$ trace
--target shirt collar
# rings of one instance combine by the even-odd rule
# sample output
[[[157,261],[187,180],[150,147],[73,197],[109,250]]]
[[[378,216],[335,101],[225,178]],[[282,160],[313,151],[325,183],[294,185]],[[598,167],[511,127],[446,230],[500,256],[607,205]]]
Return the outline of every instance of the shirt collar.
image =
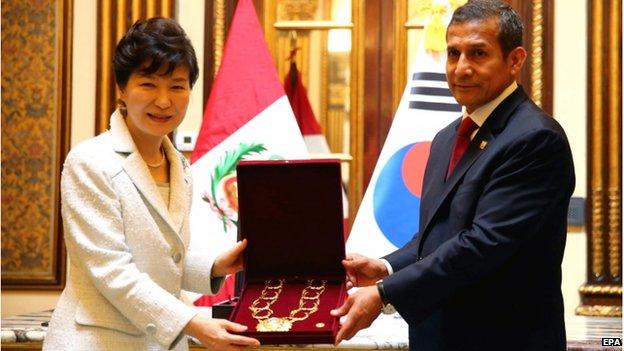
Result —
[[[462,119],[470,116],[471,118],[480,128],[489,116],[503,100],[509,96],[519,86],[514,80],[499,96],[482,106],[478,108],[470,114],[467,113],[464,105],[463,109],[462,107],[463,115]]]

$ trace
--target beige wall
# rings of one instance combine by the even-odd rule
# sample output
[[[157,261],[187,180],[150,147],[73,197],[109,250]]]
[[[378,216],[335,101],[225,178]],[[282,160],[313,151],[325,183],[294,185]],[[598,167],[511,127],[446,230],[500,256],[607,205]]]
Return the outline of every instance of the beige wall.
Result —
[[[555,1],[556,17],[555,22],[554,115],[564,127],[572,144],[577,180],[575,195],[585,197],[586,157],[585,121],[586,117],[586,1],[582,0]],[[93,111],[95,110],[95,74],[96,2],[86,1],[74,1],[74,28],[72,105],[72,145],[93,135],[94,125]],[[585,280],[585,233],[573,233],[569,235],[563,265],[563,289],[565,301],[566,313],[571,314],[579,302],[577,289]],[[2,317],[6,316],[54,308],[60,292],[20,291],[2,291]],[[202,1],[186,0],[178,0],[178,18],[194,44],[200,63],[203,59],[203,20],[204,6]],[[186,119],[179,129],[186,131],[195,131],[199,129],[203,108],[202,104],[203,86],[200,71],[200,78],[194,89]]]
[[[586,0],[560,0],[555,2],[555,17],[554,100],[554,116],[563,126],[570,140],[575,165],[576,185],[574,196],[586,197],[586,124],[587,56],[586,52],[587,42],[587,29]],[[579,233],[569,233],[562,267],[563,271],[562,287],[566,314],[573,314],[580,301],[578,289],[585,282],[586,276],[586,232]]]

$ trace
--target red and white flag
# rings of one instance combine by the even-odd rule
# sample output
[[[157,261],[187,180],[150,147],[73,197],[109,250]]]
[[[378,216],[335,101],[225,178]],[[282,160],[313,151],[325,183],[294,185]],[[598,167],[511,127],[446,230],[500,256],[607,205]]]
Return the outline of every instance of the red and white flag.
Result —
[[[331,157],[331,152],[325,136],[322,132],[322,129],[315,116],[308,98],[306,89],[302,82],[300,73],[294,61],[290,64],[290,70],[284,80],[284,89],[288,98],[307,148],[310,154],[319,154],[323,157]],[[347,219],[349,214],[348,207],[348,199],[343,187],[343,218]],[[293,50],[292,57],[296,53]]]
[[[202,124],[191,159],[193,178],[193,201],[190,220],[192,250],[199,250],[215,256],[235,243],[237,238],[238,214],[237,188],[235,171],[237,163],[243,159],[308,159],[307,150],[269,52],[251,0],[239,0],[225,45],[221,64],[205,109]],[[234,294],[233,277],[227,277],[225,285],[216,296],[197,296],[194,305],[207,306],[230,299]]]
[[[288,73],[284,80],[284,88],[287,96],[292,108],[300,130],[306,144],[308,151],[313,154],[327,154],[331,152],[325,136],[322,132],[322,129],[315,116],[308,98],[306,90],[301,80],[301,76],[294,61],[292,62]]]

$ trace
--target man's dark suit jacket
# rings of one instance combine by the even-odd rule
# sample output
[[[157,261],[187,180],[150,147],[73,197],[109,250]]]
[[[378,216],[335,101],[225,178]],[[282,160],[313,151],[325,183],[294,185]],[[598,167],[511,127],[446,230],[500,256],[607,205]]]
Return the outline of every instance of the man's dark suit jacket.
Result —
[[[389,300],[409,325],[410,349],[419,351],[434,350],[565,350],[566,342],[561,284],[561,264],[566,238],[568,205],[575,183],[572,156],[566,136],[560,125],[533,103],[520,86],[497,107],[480,128],[451,175],[446,179],[447,168],[460,119],[456,120],[437,134],[432,143],[424,179],[419,232],[407,245],[385,257],[396,272],[382,280]]]

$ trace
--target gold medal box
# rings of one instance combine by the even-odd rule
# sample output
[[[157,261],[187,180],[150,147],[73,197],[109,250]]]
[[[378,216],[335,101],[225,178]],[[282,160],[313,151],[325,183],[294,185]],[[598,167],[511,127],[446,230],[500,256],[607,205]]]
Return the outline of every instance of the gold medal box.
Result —
[[[248,330],[242,334],[256,337],[264,344],[298,344],[333,343],[339,327],[339,320],[328,313],[343,303],[346,297],[345,274],[341,262],[344,257],[344,237],[342,207],[342,189],[339,160],[283,160],[279,161],[242,161],[237,168],[240,237],[249,240],[245,256],[244,282],[239,299],[229,319],[248,326]]]

